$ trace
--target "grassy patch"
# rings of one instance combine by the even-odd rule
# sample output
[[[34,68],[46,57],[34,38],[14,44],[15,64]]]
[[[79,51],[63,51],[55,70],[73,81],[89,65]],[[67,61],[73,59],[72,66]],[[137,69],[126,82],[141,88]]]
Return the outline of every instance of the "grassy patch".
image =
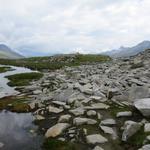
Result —
[[[115,117],[117,116],[115,115],[119,112],[130,111],[132,112],[132,108],[130,107],[124,106],[120,106],[116,104],[112,103],[110,106],[109,110],[112,116]]]
[[[65,142],[53,139],[48,139],[44,142],[43,146],[45,150],[81,150],[76,144],[69,142]]]
[[[0,64],[7,65],[11,65],[15,66],[26,67],[35,70],[40,70],[38,71],[45,70],[54,70],[59,69],[65,66],[76,66],[87,63],[102,62],[109,61],[112,59],[108,56],[98,55],[93,55],[87,54],[89,55],[76,54],[72,59],[72,57],[68,55],[64,56],[60,56],[42,57],[36,57],[21,59],[14,60],[4,59],[0,59]]]
[[[30,82],[35,81],[40,79],[43,75],[42,73],[24,73],[20,74],[17,74],[9,76],[6,77],[11,81],[7,84],[10,86],[26,86],[30,84]]]
[[[14,97],[5,97],[7,98],[0,99],[0,110],[6,109],[14,112],[29,112],[30,110],[30,108],[28,104],[26,102],[28,101],[26,99],[22,98],[19,99]]]
[[[5,73],[3,72],[11,71],[13,69],[10,67],[0,67],[0,73]]]

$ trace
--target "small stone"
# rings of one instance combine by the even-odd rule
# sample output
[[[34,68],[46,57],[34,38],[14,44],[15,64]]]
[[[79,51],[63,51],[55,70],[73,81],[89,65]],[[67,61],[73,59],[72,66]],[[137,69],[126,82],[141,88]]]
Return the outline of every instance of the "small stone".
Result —
[[[97,117],[100,121],[102,119],[102,115],[99,113],[97,113]]]
[[[64,115],[60,116],[60,117],[58,121],[60,123],[69,122],[69,121],[71,117],[71,115]]]
[[[96,115],[96,111],[92,110],[90,110],[87,112],[87,116],[91,117],[89,116],[95,116]]]
[[[128,117],[132,116],[132,112],[130,111],[127,111],[123,112],[119,112],[117,113],[117,117]]]
[[[104,149],[98,146],[94,146],[96,147],[92,150],[104,150]]]
[[[149,134],[146,138],[149,142],[150,140],[150,136]]]
[[[36,115],[34,116],[36,120],[40,121],[45,119],[46,118],[40,115]]]
[[[40,90],[36,90],[32,92],[34,93],[32,94],[37,95],[42,93],[42,91]]]
[[[90,135],[86,136],[86,142],[89,144],[102,144],[107,142],[108,140],[106,138],[99,134],[92,134],[94,135]]]
[[[78,118],[74,118],[73,123],[75,125],[80,126],[78,125],[91,124],[92,125],[97,123],[97,121],[93,119],[85,118],[76,117]]]
[[[112,135],[113,140],[114,139],[118,139],[116,138],[118,137],[116,133],[113,129],[113,128],[105,126],[100,126],[100,127],[104,132],[104,133]]]
[[[144,126],[144,132],[150,132],[150,123],[146,123]]]
[[[71,113],[76,116],[83,115],[84,115],[85,110],[83,108],[79,107],[78,108],[70,110],[68,111]]]
[[[60,109],[56,107],[50,106],[48,107],[49,111],[50,112],[55,113],[59,113],[63,112],[63,109]]]
[[[109,126],[116,125],[116,121],[113,119],[104,119],[106,120],[102,120],[100,124],[101,125],[109,125],[107,126],[111,125]]]

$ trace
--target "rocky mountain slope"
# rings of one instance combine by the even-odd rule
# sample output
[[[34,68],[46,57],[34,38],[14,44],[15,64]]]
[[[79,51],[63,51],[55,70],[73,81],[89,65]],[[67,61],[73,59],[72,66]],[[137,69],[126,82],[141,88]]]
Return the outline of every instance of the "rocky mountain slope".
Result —
[[[113,50],[102,53],[105,54],[109,56],[117,58],[115,57],[125,57],[132,56],[138,54],[138,53],[143,51],[147,49],[150,49],[150,41],[144,41],[140,43],[135,46],[131,47],[123,47],[123,46],[116,50]]]
[[[23,56],[13,51],[7,46],[3,44],[0,44],[0,58],[9,59],[14,59],[23,58]]]
[[[22,89],[22,93],[26,94],[31,99],[30,108],[35,111],[34,114],[37,122],[40,122],[39,126],[48,142],[46,147],[54,145],[50,144],[52,139],[71,142],[75,143],[79,143],[78,150],[88,149],[91,150],[138,150],[145,150],[150,148],[150,139],[149,135],[150,131],[150,69],[150,50],[147,50],[127,59],[118,59],[111,62],[103,63],[99,63],[91,65],[83,65],[75,67],[67,67],[51,72],[45,73],[43,78]],[[58,146],[60,150],[59,143],[55,148]]]

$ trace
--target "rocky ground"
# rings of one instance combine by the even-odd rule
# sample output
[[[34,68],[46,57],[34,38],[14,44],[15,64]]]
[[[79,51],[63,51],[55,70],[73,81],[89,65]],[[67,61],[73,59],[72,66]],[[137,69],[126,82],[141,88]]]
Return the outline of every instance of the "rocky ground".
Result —
[[[35,123],[39,124],[40,133],[44,134],[46,140],[54,140],[65,141],[78,144],[78,149],[101,150],[149,150],[150,148],[150,70],[150,49],[133,57],[124,59],[117,59],[107,63],[101,63],[90,65],[83,65],[76,67],[66,67],[62,69],[51,72],[44,73],[44,77],[37,81],[32,83],[32,85],[24,87],[19,87],[23,94],[19,96],[27,95],[31,100],[29,104],[35,117]]]

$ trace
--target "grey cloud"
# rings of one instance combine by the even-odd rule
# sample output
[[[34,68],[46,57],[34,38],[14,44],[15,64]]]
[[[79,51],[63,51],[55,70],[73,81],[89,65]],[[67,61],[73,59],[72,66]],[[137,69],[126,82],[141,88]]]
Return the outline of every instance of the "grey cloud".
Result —
[[[61,53],[63,52],[68,53],[72,52],[76,50],[86,53],[86,52],[97,53],[103,50],[115,48],[121,45],[132,45],[143,40],[150,40],[150,23],[147,21],[150,20],[150,10],[149,8],[150,4],[150,0],[120,0],[77,0],[68,1],[64,0],[20,0],[0,0],[0,42],[8,44],[10,47],[26,54],[30,51],[30,55],[39,54],[48,54]]]

